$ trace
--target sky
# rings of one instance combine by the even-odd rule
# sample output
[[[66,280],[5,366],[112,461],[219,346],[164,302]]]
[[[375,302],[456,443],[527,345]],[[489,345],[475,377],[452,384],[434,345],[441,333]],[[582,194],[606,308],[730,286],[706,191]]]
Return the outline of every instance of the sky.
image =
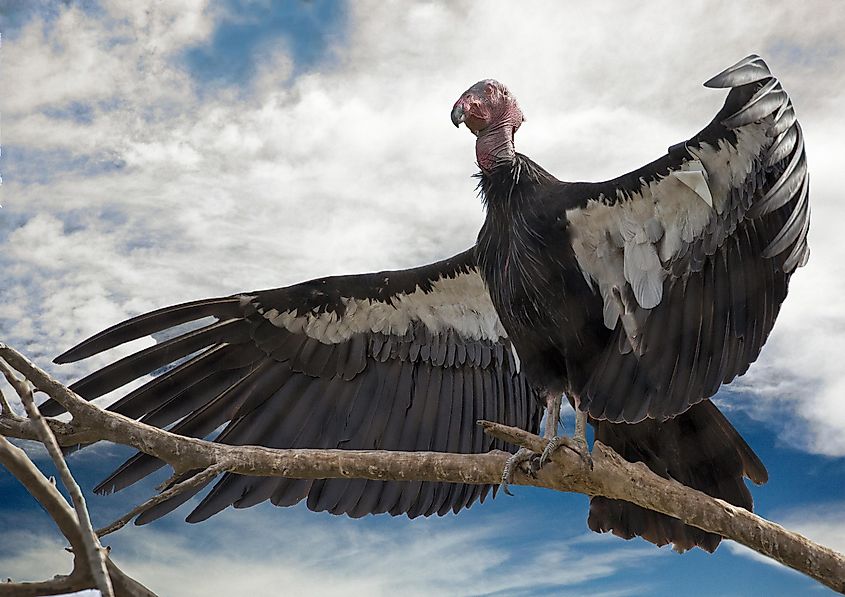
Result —
[[[845,7],[831,2],[476,3],[189,0],[158,2],[0,0],[2,153],[0,159],[0,337],[67,383],[106,361],[59,367],[49,360],[87,336],[127,317],[177,302],[287,284],[326,275],[408,267],[441,259],[471,246],[484,217],[475,189],[473,137],[450,123],[448,113],[457,97],[476,80],[493,77],[509,85],[527,118],[516,139],[517,148],[564,181],[609,179],[647,163],[709,122],[724,100],[724,91],[703,88],[700,83],[751,52],[762,54],[793,99],[806,139],[812,184],[811,260],[792,280],[789,295],[763,354],[747,375],[720,391],[716,400],[769,468],[770,482],[752,489],[759,514],[845,552],[845,385],[840,356],[845,345],[845,263],[839,223],[845,216],[839,175],[845,124],[838,112],[845,101]],[[786,595],[827,593],[816,583],[727,541],[712,555],[697,551],[681,555],[648,544],[588,532],[586,497],[519,487],[514,498],[501,497],[457,515],[425,520],[378,516],[355,520],[267,505],[224,513],[196,526],[182,522],[191,505],[149,526],[125,528],[106,540],[118,565],[162,595],[277,594],[367,595],[443,593],[461,595]],[[6,471],[0,473],[0,578],[39,579],[70,570],[70,560],[49,518]],[[71,456],[71,468],[88,490],[131,453],[122,447],[99,445]],[[158,477],[114,496],[87,495],[95,525],[107,523],[150,495]],[[44,471],[51,470],[38,446],[26,445]]]

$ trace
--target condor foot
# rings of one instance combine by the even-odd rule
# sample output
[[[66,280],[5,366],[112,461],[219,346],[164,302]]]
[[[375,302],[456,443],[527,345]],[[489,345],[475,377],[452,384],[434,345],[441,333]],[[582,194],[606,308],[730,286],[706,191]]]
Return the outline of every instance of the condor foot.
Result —
[[[550,439],[539,459],[539,467],[542,468],[551,457],[554,452],[560,448],[564,448],[576,453],[587,468],[592,469],[593,465],[592,458],[587,442],[586,437],[580,437],[576,434],[574,437],[559,436],[555,436]]]
[[[521,468],[527,474],[534,477],[539,469],[538,460],[539,456],[534,452],[526,448],[521,448],[507,460],[503,472],[500,487],[505,494],[512,496],[509,486],[513,479],[513,475],[516,469]]]

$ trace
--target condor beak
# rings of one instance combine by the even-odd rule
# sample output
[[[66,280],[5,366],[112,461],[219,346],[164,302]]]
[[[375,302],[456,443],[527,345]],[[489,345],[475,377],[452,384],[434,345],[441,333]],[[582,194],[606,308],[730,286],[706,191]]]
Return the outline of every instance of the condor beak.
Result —
[[[460,103],[456,103],[451,112],[451,120],[456,127],[456,128],[465,121],[465,116],[463,107]]]

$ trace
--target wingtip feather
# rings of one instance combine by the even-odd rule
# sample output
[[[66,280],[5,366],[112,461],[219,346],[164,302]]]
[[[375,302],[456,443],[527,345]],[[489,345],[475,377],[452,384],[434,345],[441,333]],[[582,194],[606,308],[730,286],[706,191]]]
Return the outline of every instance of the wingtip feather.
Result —
[[[764,60],[757,54],[750,54],[750,55],[724,70],[704,83],[704,86],[710,88],[720,88],[735,87],[761,80],[771,75],[768,67]]]
[[[133,317],[108,328],[90,337],[56,357],[53,361],[58,364],[65,364],[85,359],[120,345],[190,321],[194,321],[207,317],[216,317],[220,319],[239,316],[239,297],[223,297],[219,298],[198,300],[167,307]]]

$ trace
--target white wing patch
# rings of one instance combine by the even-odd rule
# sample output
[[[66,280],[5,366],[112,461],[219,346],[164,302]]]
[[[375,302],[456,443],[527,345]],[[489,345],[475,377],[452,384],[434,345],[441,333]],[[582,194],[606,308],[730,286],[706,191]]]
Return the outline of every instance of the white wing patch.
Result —
[[[707,203],[709,207],[713,208],[713,201],[707,181],[707,174],[702,163],[696,159],[683,163],[682,170],[673,172],[671,174],[692,190]]]
[[[700,149],[688,148],[690,152],[702,163],[707,174],[707,181],[713,201],[712,207],[721,215],[728,200],[730,188],[741,186],[752,169],[755,160],[764,148],[770,147],[773,139],[766,134],[773,124],[773,117],[769,116],[760,122],[733,130],[737,138],[736,147],[724,140],[719,140],[719,146],[715,148],[703,142]]]
[[[634,348],[649,310],[660,304],[668,265],[702,235],[713,217],[720,216],[726,207],[731,187],[741,185],[751,171],[755,160],[773,140],[765,134],[771,123],[770,117],[763,121],[736,130],[737,146],[721,140],[717,148],[705,144],[699,149],[688,149],[695,157],[665,177],[645,184],[630,199],[620,196],[614,204],[608,205],[599,198],[588,201],[586,207],[567,210],[572,245],[578,264],[588,282],[597,284],[603,298],[605,326],[613,330],[620,319]]]
[[[413,293],[392,297],[392,305],[379,300],[342,298],[347,310],[341,318],[335,312],[309,313],[300,314],[295,311],[258,310],[274,325],[294,333],[301,333],[327,344],[341,343],[358,333],[382,332],[393,335],[404,335],[413,322],[421,321],[433,334],[451,329],[466,339],[495,341],[506,335],[484,284],[477,272],[473,271],[452,278],[443,277],[433,283],[431,291],[425,292],[418,287]]]

